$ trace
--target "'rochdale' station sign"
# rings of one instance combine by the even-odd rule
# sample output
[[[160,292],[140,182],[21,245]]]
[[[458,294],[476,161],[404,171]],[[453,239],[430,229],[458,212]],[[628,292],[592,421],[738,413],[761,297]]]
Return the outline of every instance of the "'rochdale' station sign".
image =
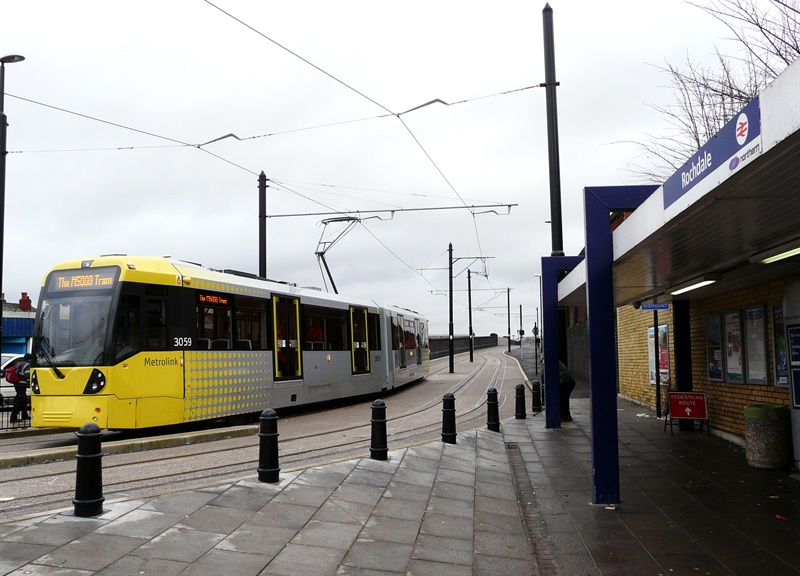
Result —
[[[761,153],[759,98],[756,98],[749,103],[715,135],[702,147],[673,175],[663,184],[663,196],[665,210],[709,175],[719,170],[718,181],[721,182]]]

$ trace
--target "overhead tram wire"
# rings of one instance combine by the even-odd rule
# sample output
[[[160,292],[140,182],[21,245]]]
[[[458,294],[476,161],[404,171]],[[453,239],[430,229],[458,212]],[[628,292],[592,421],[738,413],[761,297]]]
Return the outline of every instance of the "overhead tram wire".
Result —
[[[460,210],[467,209],[471,211],[481,208],[489,208],[506,207],[510,213],[511,208],[519,204],[497,204],[435,207],[407,208],[391,208],[371,210],[337,210],[305,196],[283,186],[287,190],[297,194],[311,201],[329,208],[332,212],[318,212],[312,213],[308,212],[298,213],[276,214],[268,215],[269,218],[305,217],[312,216],[333,216],[337,215],[346,216],[381,213],[412,212],[442,210]],[[492,212],[497,214],[497,210],[484,210],[482,213]]]
[[[399,261],[404,265],[410,269],[416,274],[423,278],[431,287],[438,290],[435,285],[428,280],[423,274],[414,268],[393,251],[370,230],[364,223],[360,221],[361,226],[382,246],[392,255]]]
[[[396,113],[367,95],[286,47],[252,26],[216,5],[209,0],[204,0],[206,3],[250,30],[313,68],[348,89],[387,112],[397,117],[429,160],[461,202],[466,206],[464,200],[431,157],[408,126],[402,119],[401,115],[418,109],[434,103],[440,103],[450,106],[446,102],[436,99],[401,113]],[[473,212],[473,224],[480,254],[483,256],[478,227]]]
[[[298,196],[315,204],[317,204],[331,211],[324,214],[328,215],[347,215],[350,213],[343,210],[339,210],[322,202],[309,197],[288,187],[285,185],[269,180],[274,184],[276,189],[282,189]],[[265,215],[268,219],[276,216]]]
[[[393,115],[393,112],[378,102],[349,85],[303,57],[284,46],[245,22],[219,7],[209,0],[203,0],[208,4],[242,25],[249,29],[263,38],[277,46],[333,80],[384,110],[388,113]]]
[[[208,4],[257,34],[353,92],[384,110],[388,114],[397,117],[431,163],[465,207],[471,211],[473,218],[473,224],[480,252],[482,256],[482,250],[475,212],[470,208],[421,143],[401,117],[402,115],[434,103],[441,103],[448,106],[451,105],[439,99],[434,100],[401,113],[395,113],[375,100],[319,67],[261,32],[208,0],[204,0]],[[33,103],[125,129],[130,130],[173,142],[182,146],[189,146],[199,149],[208,154],[245,171],[254,175],[259,175],[254,171],[248,169],[204,148],[205,145],[231,136],[238,140],[242,139],[232,133],[202,144],[193,144],[111,122],[26,99],[19,98]],[[295,191],[291,191],[310,201],[311,199]],[[462,100],[454,104],[464,103],[468,100]],[[526,90],[528,87],[515,90],[515,91]],[[313,201],[324,206],[321,202]]]
[[[174,143],[179,146],[196,148],[220,160],[254,175],[258,176],[258,173],[242,166],[221,156],[203,148],[199,145],[192,144],[151,132],[131,127],[66,109],[36,101],[31,99],[7,94],[7,96],[48,108],[86,119],[142,134]]]

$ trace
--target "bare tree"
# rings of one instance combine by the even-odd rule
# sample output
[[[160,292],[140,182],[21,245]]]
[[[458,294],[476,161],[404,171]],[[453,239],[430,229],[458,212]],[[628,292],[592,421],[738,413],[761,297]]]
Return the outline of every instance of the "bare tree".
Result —
[[[646,160],[645,164],[635,164],[629,170],[638,179],[653,183],[662,183],[717,132],[787,66],[800,56],[800,0],[708,0],[703,3],[689,2],[712,15],[726,25],[742,48],[742,56],[729,56],[716,49],[716,62],[714,66],[702,66],[689,58],[680,67],[670,63],[657,67],[668,75],[674,94],[674,101],[669,106],[652,106],[665,117],[670,126],[668,133],[656,136],[646,133],[644,142],[636,142]]]

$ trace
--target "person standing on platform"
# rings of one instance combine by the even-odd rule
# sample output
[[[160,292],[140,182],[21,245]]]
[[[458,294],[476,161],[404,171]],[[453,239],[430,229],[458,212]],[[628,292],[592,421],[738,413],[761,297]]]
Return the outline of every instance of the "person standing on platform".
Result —
[[[33,358],[32,354],[25,354],[22,360],[17,363],[14,368],[18,379],[14,384],[15,392],[15,396],[10,419],[10,423],[18,423],[29,418],[27,406],[28,400],[27,393],[30,383],[30,363]]]

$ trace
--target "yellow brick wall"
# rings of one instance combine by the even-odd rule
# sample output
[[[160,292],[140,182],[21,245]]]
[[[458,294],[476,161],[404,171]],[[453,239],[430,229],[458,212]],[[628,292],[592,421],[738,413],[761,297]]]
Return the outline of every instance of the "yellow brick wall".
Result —
[[[749,404],[789,404],[789,389],[775,387],[772,315],[772,306],[781,303],[786,290],[791,283],[800,279],[799,275],[758,285],[705,300],[692,301],[690,306],[692,343],[691,342],[693,391],[706,392],[711,427],[739,436],[744,436],[744,407]],[[768,385],[759,385],[709,381],[707,373],[706,320],[709,316],[737,310],[759,304],[765,307],[766,346],[768,369]],[[647,329],[653,325],[653,312],[646,312],[627,306],[617,309],[617,320],[619,375],[619,393],[655,408],[655,387],[649,384]],[[659,311],[659,324],[668,324],[670,348],[670,379],[674,389],[674,338],[671,311]],[[666,393],[661,404],[666,408]]]
[[[691,310],[692,351],[693,380],[695,391],[706,391],[711,426],[740,436],[744,436],[744,423],[743,408],[749,404],[789,404],[789,388],[775,388],[772,312],[772,305],[781,303],[788,286],[800,276],[792,277],[729,293],[724,296],[692,303]],[[768,369],[768,385],[758,385],[708,381],[706,366],[707,354],[705,336],[707,316],[741,309],[762,303],[765,307],[766,346]]]
[[[648,349],[648,329],[654,327],[654,311],[645,311],[629,305],[617,309],[619,394],[656,408],[656,387],[650,383]],[[669,342],[670,382],[674,382],[674,338],[672,320],[672,308],[668,310],[658,310],[658,325],[666,324]],[[662,386],[662,408],[666,409],[666,386]]]

